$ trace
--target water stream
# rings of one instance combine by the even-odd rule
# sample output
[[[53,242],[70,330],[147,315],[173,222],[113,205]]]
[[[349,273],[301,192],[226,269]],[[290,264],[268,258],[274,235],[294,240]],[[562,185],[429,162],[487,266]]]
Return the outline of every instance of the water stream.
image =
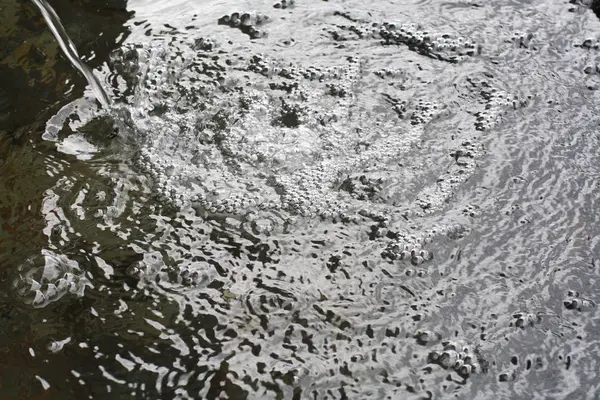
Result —
[[[110,99],[106,93],[98,79],[89,68],[81,59],[74,44],[67,34],[58,16],[50,4],[45,0],[32,0],[41,12],[47,24],[60,46],[64,54],[75,68],[80,71],[87,81],[91,88],[96,98],[104,109],[108,109],[110,105]]]

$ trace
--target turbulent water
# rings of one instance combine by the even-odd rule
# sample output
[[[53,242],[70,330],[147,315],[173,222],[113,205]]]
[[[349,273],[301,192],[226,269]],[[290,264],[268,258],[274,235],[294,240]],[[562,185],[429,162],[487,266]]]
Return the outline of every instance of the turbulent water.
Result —
[[[586,2],[528,0],[487,2],[445,1],[380,2],[283,0],[276,2],[137,2],[127,4],[136,15],[127,23],[128,37],[97,70],[113,104],[101,110],[91,94],[54,107],[27,141],[2,141],[0,243],[4,295],[0,308],[0,330],[5,336],[0,398],[42,395],[52,399],[199,398],[261,399],[596,398],[600,395],[600,313],[600,184],[598,90],[600,86],[600,23]],[[15,229],[16,218],[32,220]],[[15,184],[20,173],[32,182]]]

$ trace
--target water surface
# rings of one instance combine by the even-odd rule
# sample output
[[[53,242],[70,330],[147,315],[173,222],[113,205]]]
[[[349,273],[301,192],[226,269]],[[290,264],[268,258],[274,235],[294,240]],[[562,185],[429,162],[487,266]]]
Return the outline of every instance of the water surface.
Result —
[[[1,230],[3,364],[0,397],[29,398],[266,398],[593,398],[598,392],[598,311],[600,260],[597,89],[600,82],[596,69],[600,25],[594,13],[583,5],[539,1],[463,2],[254,2],[128,2],[129,21],[98,29],[120,33],[97,49],[80,47],[68,23],[70,13],[53,4],[83,59],[91,63],[113,103],[103,111],[76,71],[60,67],[76,84],[39,111],[3,128],[0,214]]]

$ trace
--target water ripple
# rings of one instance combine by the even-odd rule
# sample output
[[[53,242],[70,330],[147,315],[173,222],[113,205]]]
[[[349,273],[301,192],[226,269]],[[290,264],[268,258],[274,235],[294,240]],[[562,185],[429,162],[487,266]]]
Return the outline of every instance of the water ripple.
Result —
[[[52,388],[65,380],[74,397],[215,398],[584,398],[597,390],[600,248],[597,200],[600,194],[596,105],[595,76],[584,69],[595,62],[593,45],[583,46],[584,40],[600,32],[592,14],[568,13],[569,5],[513,1],[486,3],[420,1],[401,5],[334,3],[250,4],[243,11],[219,2],[201,9],[191,4],[131,2],[139,12],[131,24],[132,34],[102,72],[116,98],[112,116],[119,136],[115,137],[110,115],[96,113],[83,99],[66,106],[47,125],[46,144],[38,150],[46,181],[36,206],[42,218],[35,256],[14,268],[15,299],[36,323],[30,347],[35,354],[32,370]],[[63,151],[74,134],[95,146],[96,153]],[[269,22],[258,24],[257,13],[269,15]],[[249,25],[267,33],[253,38]],[[0,233],[8,229],[0,208]],[[0,183],[10,189],[10,173]]]

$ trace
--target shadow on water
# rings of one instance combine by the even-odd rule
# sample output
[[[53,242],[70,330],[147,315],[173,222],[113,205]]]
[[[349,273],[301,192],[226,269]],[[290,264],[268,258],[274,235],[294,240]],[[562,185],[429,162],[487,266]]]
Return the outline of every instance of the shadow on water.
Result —
[[[48,175],[48,163],[56,154],[56,150],[44,143],[41,138],[47,120],[64,105],[82,96],[87,83],[64,56],[34,2],[5,0],[0,7],[0,75],[2,79],[0,90],[0,278],[1,285],[0,306],[0,353],[4,361],[0,367],[0,399],[38,399],[44,392],[36,378],[44,361],[31,363],[30,349],[47,328],[39,331],[37,314],[8,293],[14,292],[14,272],[21,263],[31,257],[39,257],[40,251],[47,244],[43,232],[45,224],[44,217],[40,212],[44,207],[44,192],[53,185],[54,179]],[[95,69],[108,59],[108,54],[127,38],[129,32],[125,25],[133,13],[126,10],[126,1],[68,1],[58,0],[52,2],[66,29],[86,63]],[[70,396],[66,390],[54,398],[86,398],[82,392]],[[68,363],[61,367],[59,362],[53,368],[69,370]]]
[[[12,137],[20,136],[32,128],[32,117],[44,112],[49,116],[64,104],[81,96],[82,91],[86,83],[61,52],[60,48],[46,24],[42,15],[33,2],[4,1],[2,11],[2,26],[0,33],[3,45],[0,51],[0,72],[4,79],[0,99],[0,130]],[[79,1],[75,3],[59,0],[52,3],[63,22],[67,33],[71,38],[85,61],[92,69],[96,68],[108,59],[108,54],[127,38],[129,31],[124,25],[134,13],[126,10],[126,1]],[[38,124],[43,124],[47,118],[40,116]]]

